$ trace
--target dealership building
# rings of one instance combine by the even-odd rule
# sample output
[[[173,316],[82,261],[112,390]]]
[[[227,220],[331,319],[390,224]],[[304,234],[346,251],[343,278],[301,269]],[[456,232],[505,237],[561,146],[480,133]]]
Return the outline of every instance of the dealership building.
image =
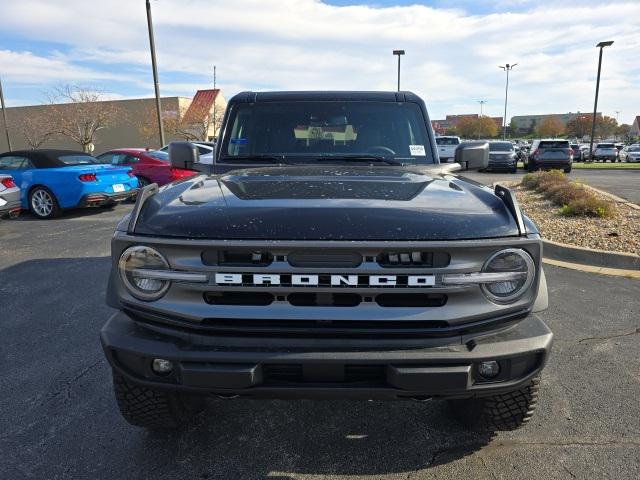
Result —
[[[99,154],[110,149],[127,147],[156,148],[161,147],[158,133],[155,98],[115,100],[95,102],[90,106],[115,112],[108,127],[98,130],[95,137],[93,154]],[[191,125],[200,125],[199,132],[205,127],[201,140],[215,141],[220,119],[226,107],[226,102],[219,89],[197,90],[193,98],[175,96],[161,98],[162,116],[165,121],[165,142],[184,139],[184,134]],[[69,103],[12,107],[5,109],[13,150],[28,149],[29,145],[25,137],[25,126],[32,128],[47,128],[48,121],[60,115],[70,118],[82,109],[87,110],[86,105]],[[53,134],[39,148],[56,148],[81,150],[81,146],[69,138],[59,134]],[[2,117],[0,115],[0,153],[8,150]],[[179,120],[182,125],[180,129],[172,128],[167,125],[176,125]]]
[[[569,112],[568,113],[554,114],[526,115],[513,116],[510,121],[516,125],[516,134],[529,134],[535,131],[542,121],[546,119],[556,119],[566,126],[568,122],[582,116],[587,115],[591,118],[592,113],[578,112],[575,113]],[[602,116],[602,114],[598,111],[597,116]]]

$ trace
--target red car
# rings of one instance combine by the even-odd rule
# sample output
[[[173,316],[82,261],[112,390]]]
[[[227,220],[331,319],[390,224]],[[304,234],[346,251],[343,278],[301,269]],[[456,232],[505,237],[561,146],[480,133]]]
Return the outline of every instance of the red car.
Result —
[[[191,170],[172,168],[169,161],[169,157],[168,153],[161,151],[148,150],[140,148],[124,148],[120,149],[114,149],[102,154],[97,157],[102,163],[117,165],[128,166],[132,168],[133,172],[138,179],[140,188],[152,183],[156,183],[161,186],[174,181],[193,176],[198,174],[198,172]]]

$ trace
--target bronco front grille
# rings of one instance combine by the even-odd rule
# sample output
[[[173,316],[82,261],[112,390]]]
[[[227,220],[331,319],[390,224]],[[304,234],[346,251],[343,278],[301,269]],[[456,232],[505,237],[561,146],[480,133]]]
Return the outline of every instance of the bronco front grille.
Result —
[[[375,263],[382,268],[411,267],[436,268],[444,268],[448,266],[450,261],[450,253],[414,250],[383,251],[375,255],[364,255],[359,252],[327,252],[319,251],[301,252],[295,251],[279,254],[259,249],[236,249],[212,250],[206,249],[201,254],[202,262],[208,266],[242,266],[267,267],[276,262],[286,263],[289,267],[300,268],[357,268],[364,262]]]
[[[511,318],[515,312],[526,312],[535,300],[536,288],[512,304],[499,305],[489,301],[478,284],[454,284],[443,281],[444,275],[480,272],[487,259],[497,251],[506,248],[524,248],[540,265],[540,239],[520,237],[466,241],[417,242],[409,241],[356,242],[352,241],[236,241],[163,239],[153,240],[145,237],[135,242],[150,244],[166,257],[173,271],[189,273],[202,280],[174,280],[164,297],[154,302],[142,302],[130,297],[124,290],[120,294],[123,304],[174,325],[215,335],[301,335],[309,338],[363,336],[370,338],[452,335],[460,328],[498,318]],[[133,242],[128,237],[116,250],[121,251]]]
[[[327,292],[323,293],[307,292],[299,292],[286,295],[276,295],[267,292],[251,291],[244,292],[205,292],[203,296],[206,303],[212,305],[261,306],[267,306],[277,302],[287,303],[295,307],[355,307],[363,303],[375,303],[381,307],[441,307],[446,304],[447,296],[443,294],[403,293],[386,293],[372,296],[355,293],[337,293]]]

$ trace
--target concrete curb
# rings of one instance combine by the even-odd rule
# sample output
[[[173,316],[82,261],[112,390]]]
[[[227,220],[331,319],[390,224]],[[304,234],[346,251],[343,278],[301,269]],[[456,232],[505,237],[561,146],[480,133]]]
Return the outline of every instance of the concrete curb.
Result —
[[[640,256],[632,254],[593,249],[564,244],[543,239],[543,256],[548,259],[600,268],[619,269],[630,271],[636,271],[640,272]]]
[[[640,278],[640,255],[594,249],[570,245],[543,239],[543,261],[549,264],[586,272],[629,277],[634,278]],[[586,185],[584,186],[618,203],[624,204],[636,210],[640,210],[640,206],[604,191]],[[520,183],[515,181],[497,182],[509,188]]]
[[[625,199],[617,196],[610,193],[591,186],[580,182],[581,184],[589,190],[593,191],[617,203],[623,204],[635,210],[640,210],[640,206]]]
[[[627,278],[640,280],[640,271],[636,270],[615,269],[613,268],[598,267],[573,263],[543,258],[543,263],[546,264],[588,273],[601,274],[615,276],[619,276]]]

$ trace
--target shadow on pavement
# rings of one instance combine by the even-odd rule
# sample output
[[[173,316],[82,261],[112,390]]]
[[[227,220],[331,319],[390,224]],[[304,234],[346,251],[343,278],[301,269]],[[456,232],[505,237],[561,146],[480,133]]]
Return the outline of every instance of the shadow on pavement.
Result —
[[[159,470],[171,469],[183,459],[187,451],[197,452],[201,469],[188,472],[206,478],[269,478],[290,479],[299,474],[320,475],[377,475],[414,471],[450,462],[471,454],[490,442],[492,435],[468,432],[450,418],[444,402],[418,403],[409,401],[389,402],[341,401],[263,401],[242,399],[215,401],[200,416],[192,427],[180,432],[146,433],[137,453],[159,465]]]
[[[492,435],[478,435],[465,430],[449,417],[445,403],[340,401],[214,400],[182,431],[155,433],[127,425],[119,414],[111,387],[111,374],[98,342],[99,330],[113,311],[104,305],[104,296],[110,264],[108,257],[29,260],[0,270],[0,294],[4,312],[13,312],[0,318],[3,337],[0,353],[0,444],[6,463],[0,462],[0,477],[15,470],[36,478],[70,477],[81,478],[169,478],[238,479],[251,478],[290,479],[299,474],[380,476],[384,474],[414,471],[465,457],[490,442]]]

